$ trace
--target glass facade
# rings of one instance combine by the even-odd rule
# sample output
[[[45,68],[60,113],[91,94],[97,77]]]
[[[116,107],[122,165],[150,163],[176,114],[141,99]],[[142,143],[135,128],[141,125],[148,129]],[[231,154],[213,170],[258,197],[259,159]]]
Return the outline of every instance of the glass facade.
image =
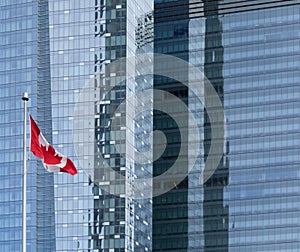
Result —
[[[182,251],[188,248],[188,186],[189,188],[188,178],[185,178],[180,184],[170,191],[162,195],[153,198],[153,251]],[[169,19],[165,19],[163,14],[160,15],[160,7],[155,1],[154,24],[154,49],[155,53],[161,53],[173,55],[182,59],[188,61],[188,17],[181,19],[173,18]],[[153,176],[160,175],[169,169],[177,159],[181,145],[181,139],[179,127],[172,117],[165,113],[160,111],[154,111],[153,130],[159,130],[163,132],[167,139],[167,145],[165,150],[161,157],[153,163]],[[186,104],[188,103],[188,88],[175,80],[161,76],[154,76],[154,88],[172,93]],[[182,114],[182,120],[188,122],[188,114],[181,112],[178,108],[172,110],[178,114]],[[176,68],[176,71],[181,72],[183,79],[187,80],[188,76],[186,72]],[[165,9],[173,6],[174,2],[169,5],[163,5]],[[154,60],[154,68],[159,67],[168,67],[158,65]],[[189,161],[184,159],[183,165],[187,167]],[[180,10],[188,9],[188,4]],[[160,143],[154,143],[154,151],[156,147]]]
[[[93,70],[94,53],[90,51],[94,46],[93,21],[94,23],[94,5],[91,5],[91,1],[48,1],[49,21],[50,68],[51,82],[52,124],[53,145],[65,155],[71,158],[74,162],[75,166],[79,166],[78,160],[75,156],[74,149],[72,142],[73,114],[74,109],[78,96],[80,90]],[[56,239],[56,251],[73,251],[93,248],[92,234],[90,230],[93,225],[93,203],[92,186],[85,175],[79,167],[79,173],[74,177],[59,173],[54,175],[55,217]]]
[[[1,251],[21,251],[22,175],[22,102],[16,102],[26,89],[30,94],[29,111],[37,121],[45,137],[60,151],[72,159],[78,168],[80,165],[74,151],[72,132],[74,116],[74,108],[81,90],[90,79],[102,74],[105,79],[105,65],[119,58],[138,53],[151,52],[151,20],[152,2],[141,3],[133,1],[53,1],[17,1],[13,3],[6,1],[1,2],[1,63],[1,159],[1,193],[0,208],[1,231],[0,245]],[[139,201],[110,195],[94,184],[80,167],[78,176],[71,177],[65,174],[50,174],[45,171],[40,161],[28,153],[28,163],[27,246],[28,251],[88,251],[92,250],[107,251],[129,251],[136,250],[151,251],[151,200]],[[96,138],[105,131],[106,140],[100,143],[106,151],[101,154],[111,154],[110,162],[115,164],[115,168],[121,172],[127,165],[122,157],[117,157],[111,147],[110,135],[116,133],[101,126],[93,128]],[[138,23],[149,16],[150,28],[150,39],[136,43],[135,35]],[[113,94],[110,100],[122,101],[128,91],[129,83]],[[92,153],[93,160],[92,164],[97,164],[97,147]],[[100,115],[95,108],[95,119]],[[126,173],[132,173],[129,168]]]
[[[228,207],[224,205],[224,195],[223,191],[228,182],[228,162],[223,157],[213,176],[202,185],[199,181],[200,175],[209,152],[211,139],[211,131],[210,122],[205,109],[199,104],[199,100],[195,100],[192,93],[180,84],[159,78],[155,83],[155,88],[160,88],[171,92],[184,101],[198,115],[197,120],[200,125],[201,147],[201,156],[187,178],[179,185],[168,193],[154,199],[153,204],[153,239],[154,251],[180,251],[184,250],[193,251],[228,251]],[[210,81],[223,102],[223,65],[222,26],[218,16],[218,1],[205,3],[199,10],[201,18],[191,18],[190,10],[193,6],[187,1],[155,1],[155,52],[174,55],[191,63],[202,71]],[[161,167],[167,168],[177,157],[176,149],[180,148],[180,133],[174,129],[173,123],[167,123],[168,117],[157,115],[154,119],[157,124],[154,124],[154,128],[158,126],[167,134],[171,135],[175,142],[168,142],[168,146],[173,152],[169,151],[163,154],[171,156],[165,157],[154,164],[154,173],[161,170]],[[189,78],[186,71],[185,79]],[[170,128],[163,126],[171,124]],[[221,140],[225,136],[220,136]],[[211,27],[215,28],[212,32]]]
[[[96,96],[103,98],[102,85],[109,86],[117,81],[120,73],[126,72],[126,66],[114,73],[106,71],[106,66],[115,60],[141,52],[151,50],[151,45],[147,42],[137,48],[135,35],[138,19],[147,13],[151,13],[152,9],[151,1],[147,3],[120,0],[114,1],[92,0],[94,1],[49,1],[49,18],[50,40],[52,104],[53,132],[53,143],[64,150],[67,155],[75,160],[80,169],[79,176],[71,177],[60,174],[54,175],[55,187],[56,245],[58,251],[88,250],[107,251],[131,251],[136,250],[151,251],[151,210],[150,201],[138,202],[125,196],[125,184],[120,186],[124,192],[119,197],[109,194],[93,181],[85,171],[92,167],[96,179],[101,173],[101,167],[100,156],[117,172],[126,177],[134,176],[134,166],[125,160],[126,146],[130,142],[127,138],[127,131],[123,129],[125,120],[125,110],[120,115],[120,121],[115,129],[110,125],[116,107],[123,102],[127,93],[134,86],[130,80],[117,86],[103,99],[96,100],[92,105],[95,109],[92,116],[94,121],[84,124],[79,130],[87,135],[87,139],[97,140],[94,148],[88,147],[84,157],[79,151],[75,157],[73,142],[73,131],[74,111],[82,91],[86,84],[93,82]],[[114,138],[121,147],[121,154],[117,152],[114,147]]]
[[[29,111],[37,121],[47,140],[61,152],[73,160],[79,171],[75,177],[62,173],[47,173],[41,162],[28,152],[27,251],[101,251],[105,252],[154,251],[220,251],[224,252],[251,251],[299,251],[300,247],[300,174],[299,170],[300,80],[300,6],[299,0],[279,1],[253,0],[249,1],[125,0],[38,0],[1,0],[0,6],[0,251],[22,251],[22,175],[23,103],[21,99],[24,90],[30,94]],[[176,161],[181,146],[179,127],[169,114],[154,110],[153,115],[148,111],[137,115],[131,128],[130,108],[126,106],[117,112],[117,108],[128,96],[150,88],[171,92],[196,113],[196,121],[200,126],[200,157],[187,177],[167,193],[148,199],[136,199],[125,193],[133,189],[131,180],[163,174]],[[163,76],[140,76],[118,83],[122,75],[136,69],[128,63],[113,72],[108,66],[119,59],[149,52],[173,55],[191,63],[203,72],[219,95],[224,107],[225,131],[219,138],[224,140],[223,157],[213,175],[204,184],[199,181],[211,144],[211,124],[206,110],[183,84]],[[164,132],[168,144],[162,156],[152,164],[139,165],[126,157],[132,145],[138,150],[146,150],[152,140],[147,134],[153,130]],[[86,83],[93,83],[92,116],[90,121],[82,120],[80,128],[74,131],[76,116],[74,112]],[[93,180],[101,175],[102,161],[101,157],[117,173],[127,178],[114,189],[120,190],[119,196],[111,194]],[[76,144],[88,144],[83,153],[76,152]],[[116,84],[107,96],[103,97],[102,89]],[[75,133],[82,134],[82,142],[73,144]],[[190,77],[184,69],[177,69],[187,81]],[[181,117],[188,127],[188,114]],[[162,144],[160,140],[152,143],[155,148]],[[188,160],[183,160],[183,169],[188,166]],[[157,67],[154,56],[153,70]],[[111,182],[116,177],[111,173]],[[92,171],[94,177],[85,171]]]
[[[234,13],[222,16],[223,30],[224,64],[223,72],[224,80],[224,104],[227,123],[229,148],[228,157],[230,161],[229,183],[226,194],[229,210],[229,245],[232,251],[299,251],[299,172],[299,122],[299,73],[300,57],[299,52],[300,8],[299,3],[297,5],[246,11],[242,13]]]
[[[21,251],[22,227],[22,206],[23,128],[22,124],[23,112],[23,103],[20,99],[24,91],[28,91],[31,96],[29,112],[42,123],[39,123],[47,138],[51,141],[51,104],[48,99],[50,94],[49,69],[49,54],[47,50],[48,39],[47,30],[47,9],[45,9],[45,1],[2,1],[0,5],[1,21],[0,29],[1,63],[0,73],[1,97],[0,102],[1,110],[0,129],[1,133],[0,162],[1,169],[0,206],[0,247],[2,251]],[[27,251],[41,250],[48,251],[55,251],[54,199],[53,194],[53,175],[45,176],[44,169],[39,161],[28,159],[27,205]],[[36,99],[38,93],[41,99]],[[29,138],[29,129],[27,134]]]
[[[203,71],[217,91],[224,105],[225,127],[224,156],[213,176],[201,186],[194,183],[194,175],[198,176],[196,167],[187,177],[188,190],[187,197],[177,202],[178,198],[184,193],[184,189],[176,188],[174,200],[172,200],[172,191],[165,195],[155,198],[153,204],[153,247],[155,251],[295,251],[299,251],[298,227],[297,186],[298,176],[297,163],[298,158],[297,135],[298,113],[297,104],[297,88],[299,80],[299,1],[281,1],[275,4],[265,1],[248,1],[244,5],[233,1],[226,3],[219,1],[205,1],[201,4],[191,1],[155,1],[155,51],[184,58]],[[210,144],[210,125],[205,110],[202,115],[203,119],[203,157],[205,160]],[[158,80],[153,84],[172,89],[167,80]],[[154,173],[159,167],[168,164],[165,159],[162,164],[154,163]],[[180,86],[173,86],[173,93],[180,90]],[[189,225],[182,235],[179,230]],[[181,213],[186,219],[176,215],[177,211]],[[186,99],[190,101],[190,94],[185,94]],[[154,121],[159,123],[159,116]],[[188,42],[183,41],[188,37]]]

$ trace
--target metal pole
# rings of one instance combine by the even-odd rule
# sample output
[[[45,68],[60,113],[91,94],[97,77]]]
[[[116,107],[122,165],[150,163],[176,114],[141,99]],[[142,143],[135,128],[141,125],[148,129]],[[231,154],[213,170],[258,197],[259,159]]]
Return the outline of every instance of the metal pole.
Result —
[[[22,219],[22,251],[25,252],[26,252],[26,205],[27,199],[26,195],[27,179],[27,173],[26,162],[27,158],[26,147],[26,128],[27,108],[27,101],[29,100],[27,91],[26,93],[25,91],[22,99],[24,102],[24,125],[23,148],[23,194],[22,196],[23,200]]]

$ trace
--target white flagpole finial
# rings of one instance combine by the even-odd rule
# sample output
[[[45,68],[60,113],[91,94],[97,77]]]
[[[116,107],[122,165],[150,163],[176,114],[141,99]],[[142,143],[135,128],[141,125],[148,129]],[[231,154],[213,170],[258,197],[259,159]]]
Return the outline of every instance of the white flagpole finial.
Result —
[[[28,101],[29,100],[28,93],[29,92],[24,92],[22,99],[24,101]]]

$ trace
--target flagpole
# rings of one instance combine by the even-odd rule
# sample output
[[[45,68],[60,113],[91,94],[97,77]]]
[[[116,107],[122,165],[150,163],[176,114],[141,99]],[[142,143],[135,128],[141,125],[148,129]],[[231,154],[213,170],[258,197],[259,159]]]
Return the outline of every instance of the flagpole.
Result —
[[[22,99],[24,102],[24,127],[23,125],[24,130],[23,135],[24,133],[23,140],[23,194],[22,196],[23,200],[22,219],[22,252],[26,252],[26,205],[27,199],[26,195],[27,181],[27,171],[26,162],[27,158],[26,149],[26,128],[27,108],[27,101],[29,100],[27,92],[24,92]]]

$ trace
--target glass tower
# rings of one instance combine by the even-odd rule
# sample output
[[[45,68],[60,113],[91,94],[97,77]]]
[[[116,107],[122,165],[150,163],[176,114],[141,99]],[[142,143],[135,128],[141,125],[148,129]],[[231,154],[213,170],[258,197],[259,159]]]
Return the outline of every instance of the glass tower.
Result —
[[[66,174],[53,174],[45,172],[41,162],[28,153],[28,160],[27,245],[27,251],[131,251],[136,250],[151,251],[151,200],[137,201],[121,196],[109,195],[90,179],[88,174],[83,172],[84,168],[75,154],[72,135],[74,116],[74,109],[81,91],[87,82],[100,76],[106,78],[105,66],[117,59],[138,53],[152,52],[152,1],[143,2],[118,0],[62,1],[20,1],[13,3],[6,1],[1,2],[0,12],[2,21],[0,26],[1,66],[0,82],[1,88],[1,116],[0,127],[1,145],[0,149],[1,155],[0,162],[1,166],[0,209],[1,214],[0,241],[0,251],[21,251],[21,228],[22,144],[22,107],[21,96],[24,91],[28,91],[30,95],[29,110],[38,123],[47,140],[61,152],[71,158],[79,169],[79,174],[73,177]],[[100,106],[94,110],[93,138],[97,140],[104,132],[105,138],[91,153],[87,160],[91,161],[91,165],[97,164],[97,157],[100,148],[106,150],[100,153],[111,155],[108,160],[118,172],[134,176],[134,168],[125,163],[123,158],[112,149],[111,135],[117,133],[106,127],[104,118],[110,120],[110,113],[100,115],[99,110],[104,108]],[[113,104],[117,104],[124,99],[133,82],[129,81],[113,91],[110,100]],[[125,133],[121,136],[121,142],[126,143]],[[139,33],[148,34],[147,40]],[[81,130],[90,130],[89,125]],[[106,105],[108,111],[113,109]],[[101,117],[101,123],[96,120]]]
[[[0,251],[21,251],[22,227],[22,174],[23,104],[21,98],[24,91],[29,91],[29,110],[47,139],[59,151],[71,158],[80,171],[75,177],[61,173],[53,174],[45,171],[41,162],[28,152],[27,225],[27,251],[100,251],[104,252],[179,251],[200,252],[274,251],[298,252],[300,247],[300,174],[299,170],[300,118],[300,0],[269,1],[265,0],[235,1],[183,0],[87,0],[83,1],[67,0],[0,0]],[[149,175],[157,176],[165,172],[176,161],[181,145],[179,127],[170,115],[157,111],[136,115],[132,128],[128,128],[129,107],[120,111],[116,108],[131,95],[150,88],[171,92],[189,107],[197,107],[196,120],[200,127],[200,157],[193,169],[183,181],[165,194],[148,199],[136,199],[125,193],[131,189],[130,181]],[[223,156],[213,175],[204,184],[198,179],[204,167],[211,143],[211,127],[209,118],[203,105],[194,104],[193,94],[181,83],[163,76],[138,76],[119,83],[121,76],[134,69],[129,63],[114,71],[109,70],[109,64],[119,59],[149,52],[173,55],[191,63],[203,72],[220,96],[224,109],[225,134],[218,137],[224,139]],[[164,131],[168,144],[162,156],[152,164],[140,165],[125,157],[131,145],[138,150],[148,149],[149,137],[145,134],[153,130]],[[117,173],[125,177],[125,183],[118,187],[119,195],[111,195],[94,179],[101,178],[102,159]],[[93,83],[92,120],[80,120],[79,128],[73,130],[77,120],[75,111],[86,83]],[[115,87],[104,98],[101,90],[116,83]],[[81,142],[74,143],[74,134],[82,134]],[[116,175],[111,175],[104,184],[114,181]],[[188,73],[181,69],[177,69],[188,80]],[[75,145],[84,147],[84,152],[78,152]],[[188,123],[188,114],[182,119]],[[157,67],[154,56],[153,70]],[[153,142],[154,148],[162,143]],[[92,170],[94,177],[86,171]],[[185,159],[184,168],[189,164]]]
[[[229,210],[229,251],[298,251],[300,246],[299,231],[299,161],[299,67],[300,60],[299,53],[300,8],[299,1],[281,1],[275,5],[266,1],[261,5],[245,6],[243,12],[225,13],[220,17],[223,28],[223,37],[224,59],[223,69],[224,87],[224,104],[227,123],[229,148],[228,154],[229,164],[229,185],[227,186],[226,199]]]
[[[187,177],[181,183],[167,193],[153,198],[153,251],[182,251],[188,248],[188,190],[189,182]],[[188,26],[189,22],[187,14],[182,18],[178,18],[172,13],[187,13],[188,8],[188,1],[184,1],[187,5],[176,8],[177,2],[163,3],[159,3],[159,1],[155,1],[154,22],[154,49],[155,53],[169,54],[180,58],[187,61],[189,60],[188,51]],[[160,158],[153,163],[153,176],[157,176],[168,170],[176,160],[180,150],[181,145],[180,130],[174,119],[167,114],[160,111],[154,111],[153,129],[162,131],[165,135],[167,139],[167,146],[164,152]],[[186,104],[188,103],[188,88],[180,83],[169,78],[160,76],[154,76],[154,88],[171,93],[180,99]],[[163,10],[169,10],[173,7],[175,7],[172,11],[171,15],[167,16]],[[188,121],[188,114],[182,114],[182,121]],[[182,78],[186,80],[189,79],[187,73],[183,71]],[[183,164],[186,168],[189,160],[184,160]],[[180,109],[174,111],[180,115]],[[181,71],[180,68],[175,71]],[[154,60],[154,68],[156,67]]]
[[[188,176],[183,182],[171,191],[153,200],[153,245],[154,251],[228,251],[228,207],[224,205],[224,189],[228,182],[228,163],[224,157],[212,177],[202,185],[198,181],[210,148],[211,134],[210,122],[205,109],[193,101],[193,95],[182,85],[165,79],[157,78],[154,83],[155,88],[167,90],[181,99],[190,107],[197,107],[198,122],[202,125],[200,130],[201,142],[201,154],[200,159]],[[223,64],[222,27],[218,14],[218,1],[205,1],[201,4],[192,3],[188,1],[155,1],[155,27],[154,48],[155,52],[174,55],[191,63],[202,71],[209,80],[223,101]],[[168,142],[168,147],[173,151],[165,152],[163,158],[154,163],[154,174],[171,164],[177,157],[176,149],[180,148],[180,134],[167,116],[157,114],[154,118],[154,128],[159,127],[173,139]],[[189,78],[187,71],[185,78]],[[226,144],[223,145],[225,152]],[[220,135],[220,139],[225,137]]]
[[[1,174],[0,203],[1,222],[0,235],[0,247],[2,251],[21,251],[22,227],[22,187],[23,131],[22,120],[23,116],[22,109],[23,105],[19,98],[26,89],[30,94],[30,113],[41,122],[40,126],[47,138],[51,141],[52,135],[51,103],[50,75],[49,41],[47,3],[46,1],[1,1],[0,6],[1,19],[0,42],[1,49],[0,58],[1,69],[0,80],[1,89],[0,96],[1,111],[0,128],[1,142],[0,153]],[[46,174],[40,161],[28,159],[27,205],[27,251],[37,250],[42,251],[55,251],[54,199],[54,183],[52,174]]]
[[[193,171],[185,181],[186,185],[177,188],[165,195],[156,198],[153,202],[153,251],[295,251],[299,250],[299,242],[298,231],[299,227],[298,186],[298,115],[297,101],[299,76],[299,30],[300,26],[299,1],[279,1],[275,3],[267,1],[249,1],[242,3],[235,1],[180,1],[156,0],[155,5],[155,33],[154,48],[155,52],[170,54],[186,59],[203,71],[215,88],[223,102],[225,119],[224,151],[223,158],[213,176],[201,186],[193,187]],[[205,161],[210,145],[210,123],[204,109],[203,115],[203,157]],[[180,85],[175,83],[171,86],[170,81],[157,78],[153,85],[176,92],[180,90]],[[154,127],[164,127],[160,121],[167,121],[167,116],[156,115]],[[154,174],[168,163],[166,159],[154,164]],[[180,97],[189,101],[190,96],[186,93]],[[196,201],[192,196],[194,191],[198,197]],[[197,208],[202,209],[197,213],[191,210]],[[170,146],[176,147],[175,141]],[[186,195],[178,202],[181,195]]]
[[[73,157],[81,171],[74,178],[63,174],[55,174],[55,201],[56,227],[57,231],[56,238],[57,250],[66,251],[80,250],[85,251],[131,251],[135,250],[151,251],[151,201],[138,202],[125,196],[126,184],[117,186],[120,191],[118,196],[107,193],[94,179],[101,178],[102,158],[116,172],[131,180],[135,174],[135,167],[124,158],[126,154],[126,146],[130,141],[127,137],[125,110],[121,112],[119,117],[120,121],[114,129],[112,125],[112,118],[116,109],[123,101],[130,90],[134,90],[135,84],[134,80],[118,83],[119,76],[128,70],[126,65],[114,72],[107,70],[107,65],[121,58],[141,52],[151,52],[151,41],[142,41],[138,44],[135,39],[139,20],[148,17],[153,7],[150,0],[146,2],[118,0],[92,0],[90,1],[49,1],[49,15],[51,70],[53,137],[53,143],[64,150],[68,156]],[[93,94],[100,98],[91,101],[92,114],[91,120],[79,120],[82,125],[74,131],[73,124],[78,118],[74,112],[74,108],[81,106],[80,97],[86,85],[91,83],[94,89]],[[73,142],[73,134],[84,134],[83,142],[77,142],[78,146],[83,145],[84,154],[78,150],[75,156]],[[117,84],[105,98],[102,92],[103,86],[108,87],[116,83]],[[121,147],[120,154],[114,147],[116,141]],[[114,176],[109,178],[114,182]]]

